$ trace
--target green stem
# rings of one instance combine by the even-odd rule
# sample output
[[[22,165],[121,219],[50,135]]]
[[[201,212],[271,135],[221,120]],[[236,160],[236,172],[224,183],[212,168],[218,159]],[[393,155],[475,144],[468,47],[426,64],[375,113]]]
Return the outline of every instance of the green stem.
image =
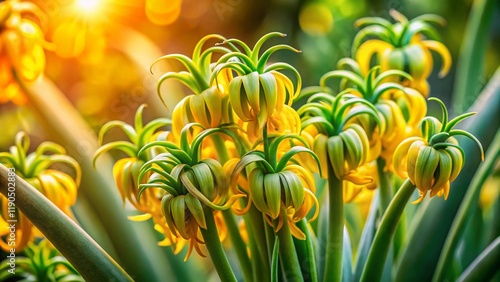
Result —
[[[252,229],[247,231],[252,233],[255,237],[256,245],[260,258],[262,262],[262,267],[259,271],[266,273],[270,273],[270,267],[269,269],[270,264],[267,246],[267,237],[265,231],[265,225],[267,224],[262,217],[262,214],[253,204],[248,211],[248,215],[252,224]]]
[[[233,246],[236,254],[245,279],[245,281],[252,281],[252,274],[251,263],[249,258],[247,254],[247,248],[242,238],[234,217],[230,210],[226,210],[222,212],[230,237]]]
[[[301,260],[304,263],[301,263],[303,272],[308,281],[317,282],[318,280],[316,261],[315,249],[314,247],[315,245],[313,241],[313,236],[309,229],[309,227],[306,219],[304,218],[296,224],[306,236],[305,244],[306,250],[306,255],[303,259],[301,256]]]
[[[467,268],[460,276],[457,280],[461,282],[465,281],[469,282],[480,281],[490,281],[493,277],[498,271],[498,263],[500,260],[500,237],[498,237],[467,267]]]
[[[269,145],[268,137],[267,122],[265,127],[264,125],[263,132],[263,141],[264,151],[265,159],[269,161],[270,158]],[[274,165],[273,163],[272,165]]]
[[[222,213],[227,227],[229,232],[230,238],[239,261],[239,263],[246,281],[252,281],[252,276],[251,264],[247,253],[247,249],[239,231],[239,228],[236,223],[234,216],[230,210],[223,210]],[[225,146],[224,141],[221,136],[222,135],[216,133],[211,136],[213,142],[219,157],[219,161],[223,164],[229,160],[229,155]]]
[[[380,281],[391,242],[400,218],[408,201],[412,194],[415,188],[415,186],[408,178],[403,184],[389,205],[382,219],[374,238],[360,281]]]
[[[377,170],[379,182],[380,203],[379,207],[381,216],[383,214],[391,201],[393,195],[392,190],[392,184],[390,180],[390,173],[384,171],[385,165],[386,165],[385,160],[379,157],[377,160]]]
[[[279,240],[279,254],[280,260],[286,281],[303,281],[303,279],[297,255],[290,230],[288,220],[285,219],[282,227],[277,233]]]
[[[492,143],[492,147],[488,151],[485,160],[485,162],[480,165],[469,186],[449,232],[439,260],[436,271],[433,278],[433,282],[442,281],[445,279],[446,269],[449,267],[460,238],[469,219],[470,219],[471,211],[478,207],[477,206],[481,188],[493,169],[497,160],[500,156],[500,131],[498,131]]]
[[[324,271],[323,281],[328,282],[334,282],[341,281],[342,275],[342,264],[343,242],[344,214],[343,193],[342,180],[338,179],[334,173],[333,168],[329,163],[328,167],[329,203],[328,234],[326,249],[326,257]]]
[[[237,281],[235,276],[230,266],[227,258],[222,247],[215,222],[212,209],[206,208],[204,210],[207,228],[208,229],[200,228],[202,234],[205,241],[206,246],[211,258],[215,268],[222,282],[231,281]]]
[[[0,191],[5,197],[9,196],[15,198],[16,207],[29,219],[74,267],[86,281],[134,281],[80,226],[79,226],[37,190],[21,178],[16,175],[13,182],[8,169],[4,166],[0,164]],[[13,195],[7,195],[10,193],[16,193]]]
[[[220,163],[223,164],[227,162],[230,158],[226,148],[225,145],[224,141],[221,136],[221,135],[216,133],[211,135],[211,138],[213,142],[216,149],[217,153],[218,154]]]

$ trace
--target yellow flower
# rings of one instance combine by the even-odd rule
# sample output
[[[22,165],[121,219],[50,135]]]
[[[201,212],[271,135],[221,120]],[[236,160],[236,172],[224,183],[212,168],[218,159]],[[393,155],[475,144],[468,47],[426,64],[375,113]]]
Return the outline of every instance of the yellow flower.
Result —
[[[325,88],[327,80],[336,77],[341,78],[340,85],[341,89],[363,98],[369,102],[377,109],[381,123],[381,127],[376,127],[376,124],[371,117],[366,115],[358,117],[351,122],[361,125],[365,129],[370,141],[370,155],[369,160],[377,159],[379,156],[384,157],[387,169],[391,167],[392,156],[397,145],[407,137],[417,135],[416,130],[421,119],[425,117],[427,109],[425,100],[419,92],[414,89],[408,87],[404,87],[397,83],[393,82],[389,82],[386,80],[396,77],[402,77],[409,80],[413,79],[408,74],[398,70],[380,71],[380,67],[376,66],[371,69],[366,76],[362,74],[361,70],[357,62],[349,58],[345,58],[339,61],[339,68],[345,68],[349,67],[352,70],[335,70],[325,74],[321,79],[320,85]]]
[[[299,134],[301,129],[301,123],[300,118],[295,110],[291,107],[285,104],[280,114],[276,110],[270,117],[267,123],[267,130],[270,135],[279,134]],[[247,139],[250,144],[254,144],[258,140],[262,138],[262,130],[259,126],[258,121],[244,122],[238,119],[239,125],[243,128],[244,132],[241,137]]]
[[[192,58],[179,54],[172,54],[164,56],[154,62],[152,68],[158,61],[165,60],[175,60],[179,62],[184,66],[186,70],[177,72],[171,71],[163,74],[158,83],[157,90],[162,100],[161,89],[163,82],[168,79],[175,79],[187,86],[194,94],[188,96],[178,103],[174,109],[172,117],[172,132],[177,139],[184,126],[190,123],[198,123],[207,128],[214,128],[222,124],[229,122],[229,116],[227,90],[227,86],[232,76],[229,71],[220,72],[217,80],[217,84],[211,83],[210,77],[214,74],[211,60],[213,53],[217,52],[222,53],[229,53],[232,51],[227,48],[219,46],[215,46],[202,51],[203,47],[208,40],[213,39],[225,40],[225,38],[219,35],[212,34],[204,37],[197,43],[193,52]]]
[[[37,18],[43,18],[41,11],[35,4],[28,2],[21,2],[14,0],[8,0],[0,4],[0,87],[1,91],[0,98],[0,103],[6,103],[11,101],[16,104],[21,105],[27,102],[26,98],[12,73],[15,70],[15,75],[22,81],[31,82],[35,80],[42,74],[45,67],[45,58],[44,49],[47,45],[44,40],[44,36],[39,26],[31,20],[24,16],[29,13]]]
[[[349,203],[355,200],[360,201],[358,196],[367,190],[373,190],[377,188],[378,179],[376,162],[372,161],[361,166],[356,171],[361,175],[372,177],[373,181],[363,184],[358,185],[350,181],[343,181],[343,197],[344,203]]]
[[[226,40],[225,43],[239,45],[243,50],[243,52],[232,52],[221,57],[218,61],[211,78],[211,81],[217,81],[220,72],[226,70],[231,70],[237,73],[237,76],[231,79],[228,86],[229,98],[232,109],[243,122],[257,121],[260,130],[265,127],[268,120],[276,110],[279,115],[283,109],[285,104],[291,106],[293,100],[298,94],[301,87],[301,77],[297,70],[288,64],[279,62],[266,66],[270,56],[275,52],[284,49],[300,52],[299,51],[287,45],[276,45],[266,50],[259,56],[260,50],[262,46],[268,39],[278,36],[285,36],[283,33],[273,32],[264,36],[258,40],[253,49],[251,49],[242,41],[235,39]],[[296,76],[297,84],[296,88],[290,78],[277,70],[289,70]]]
[[[237,210],[238,214],[245,213],[253,202],[257,209],[263,213],[266,220],[271,226],[275,227],[275,232],[279,232],[286,219],[289,223],[292,235],[299,239],[305,239],[305,234],[294,224],[306,216],[312,208],[316,205],[315,213],[311,220],[315,219],[319,211],[318,204],[315,194],[315,183],[311,172],[303,167],[296,164],[293,159],[298,153],[307,153],[312,155],[318,163],[318,157],[309,149],[303,146],[294,146],[283,153],[281,145],[284,140],[295,139],[307,146],[306,141],[298,135],[288,134],[276,136],[269,144],[268,157],[264,151],[253,150],[244,155],[232,169],[231,180],[231,187],[239,193],[247,195],[249,204],[242,210]],[[245,170],[248,181],[242,181],[242,175]],[[227,165],[231,167],[231,162]],[[273,220],[278,220],[274,224]]]
[[[362,28],[355,37],[353,45],[353,55],[360,66],[364,74],[368,73],[372,57],[377,54],[377,63],[381,66],[382,70],[408,70],[413,79],[412,81],[406,80],[405,82],[408,86],[417,90],[425,96],[428,96],[429,90],[427,79],[433,68],[433,62],[431,51],[437,52],[443,60],[443,64],[439,76],[444,77],[449,71],[451,64],[451,56],[448,50],[443,44],[439,42],[439,34],[431,23],[444,25],[444,19],[435,15],[423,15],[410,20],[395,10],[391,10],[390,14],[397,22],[392,24],[387,20],[375,17],[363,18],[356,22],[356,26]],[[369,37],[376,37],[377,39],[364,40]]]
[[[433,98],[428,99],[436,101],[441,105],[443,113],[442,122],[432,117],[428,117],[424,118],[421,124],[422,137],[411,137],[402,142],[397,148],[394,154],[394,169],[397,175],[403,178],[408,178],[419,190],[421,197],[412,203],[418,203],[424,198],[428,191],[430,191],[430,198],[436,195],[444,196],[445,200],[448,196],[451,182],[458,176],[463,166],[465,157],[464,153],[453,136],[461,135],[469,137],[477,143],[480,149],[482,159],[484,159],[484,153],[480,142],[471,134],[465,131],[457,129],[453,129],[458,123],[476,113],[468,113],[460,115],[449,121],[446,107],[439,99]]]
[[[15,146],[10,147],[10,152],[4,152],[0,153],[0,162],[11,168],[14,168],[16,173],[43,194],[61,210],[73,218],[70,208],[76,201],[77,195],[77,191],[81,178],[81,171],[77,162],[72,158],[67,156],[64,148],[52,142],[44,142],[39,145],[35,152],[27,154],[30,146],[30,141],[28,136],[23,132],[19,132],[16,137]],[[31,241],[36,237],[40,236],[30,221],[17,209],[18,228],[16,228],[16,252],[22,251],[27,245]],[[0,235],[2,238],[10,232],[8,221],[9,201],[2,195],[0,198],[1,205],[0,218]],[[75,177],[54,169],[50,169],[51,165],[58,163],[67,164],[75,170]],[[0,247],[7,252],[11,248],[6,241],[0,239]]]
[[[194,248],[200,255],[205,256],[198,245],[203,241],[199,236],[199,228],[207,228],[204,210],[207,207],[216,211],[229,209],[241,195],[230,196],[228,182],[222,166],[219,162],[213,159],[200,159],[202,140],[212,134],[229,132],[219,128],[205,129],[191,140],[187,136],[190,129],[195,126],[203,127],[199,124],[188,124],[181,132],[179,145],[169,141],[154,141],[144,146],[138,153],[140,155],[150,148],[161,148],[166,151],[155,156],[142,166],[138,179],[142,179],[146,174],[150,175],[147,182],[139,185],[138,199],[147,191],[162,191],[161,207],[168,227],[174,236],[179,237],[189,241],[189,247],[186,260]]]
[[[145,105],[141,105],[138,109],[135,116],[135,127],[127,124],[121,121],[112,121],[105,124],[101,129],[99,135],[99,142],[102,146],[96,152],[94,156],[94,167],[98,157],[103,154],[111,150],[116,150],[121,151],[128,156],[119,160],[114,164],[113,171],[114,179],[123,202],[127,201],[142,214],[128,217],[134,221],[143,221],[151,219],[157,226],[157,230],[162,230],[165,237],[159,244],[165,246],[175,246],[177,240],[169,233],[169,229],[165,227],[166,222],[162,221],[161,210],[161,198],[164,194],[159,191],[150,190],[145,192],[139,200],[139,185],[145,181],[143,178],[138,178],[141,168],[152,156],[164,152],[156,148],[139,155],[140,150],[152,141],[156,140],[171,139],[170,135],[166,132],[155,132],[160,128],[171,124],[170,120],[163,118],[156,119],[143,126],[142,115]],[[130,141],[116,141],[103,145],[104,136],[107,132],[115,127],[119,128],[126,134]]]
[[[344,93],[339,94],[335,97],[329,94],[320,92],[312,95],[308,100],[308,102],[297,111],[302,118],[302,129],[307,132],[312,132],[313,139],[312,144],[313,151],[318,155],[321,165],[323,171],[327,171],[328,162],[332,166],[335,177],[351,181],[357,184],[365,184],[371,182],[373,178],[360,175],[355,171],[369,160],[369,142],[368,137],[365,131],[360,125],[348,122],[352,119],[364,115],[368,115],[372,117],[376,124],[380,127],[380,121],[375,107],[367,101],[352,94]]]

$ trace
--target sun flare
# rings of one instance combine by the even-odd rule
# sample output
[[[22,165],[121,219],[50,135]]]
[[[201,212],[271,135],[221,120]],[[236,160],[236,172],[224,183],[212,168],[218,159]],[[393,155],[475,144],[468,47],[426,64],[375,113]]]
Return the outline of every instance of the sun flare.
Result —
[[[83,12],[88,13],[97,11],[100,5],[101,0],[77,0],[76,3],[77,8]]]

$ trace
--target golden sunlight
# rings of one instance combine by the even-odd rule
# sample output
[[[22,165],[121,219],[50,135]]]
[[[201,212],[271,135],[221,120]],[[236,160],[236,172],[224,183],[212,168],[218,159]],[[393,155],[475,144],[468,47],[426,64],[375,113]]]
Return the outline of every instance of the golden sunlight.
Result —
[[[98,8],[101,1],[97,0],[77,0],[76,3],[77,6],[79,10],[86,13],[95,12]]]

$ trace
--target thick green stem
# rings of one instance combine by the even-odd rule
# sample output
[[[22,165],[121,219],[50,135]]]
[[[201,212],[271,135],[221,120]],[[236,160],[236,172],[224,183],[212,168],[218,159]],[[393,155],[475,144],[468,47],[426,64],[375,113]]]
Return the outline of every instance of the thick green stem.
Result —
[[[213,142],[219,158],[220,163],[223,164],[229,160],[229,155],[225,146],[224,140],[222,138],[220,134],[219,134],[216,133],[211,135],[211,138]]]
[[[212,210],[207,208],[204,209],[207,229],[200,228],[202,234],[205,241],[206,246],[211,258],[215,268],[222,282],[231,281],[237,281],[235,276],[229,264],[229,262],[224,252],[217,230]]]
[[[279,256],[282,267],[286,281],[303,281],[303,279],[297,255],[290,230],[288,220],[284,220],[283,226],[277,233],[279,240],[280,244],[279,251]]]
[[[245,281],[252,281],[252,274],[251,263],[249,258],[247,254],[247,247],[242,238],[234,217],[230,210],[227,210],[222,212],[230,237],[232,244],[239,261],[239,263],[245,279]]]
[[[415,189],[415,186],[408,178],[403,184],[389,205],[382,219],[373,241],[360,281],[380,281],[383,272],[386,259],[392,240],[391,240],[396,230],[399,220],[410,197]]]
[[[306,219],[304,218],[296,224],[306,236],[305,243],[305,256],[300,258],[300,262],[302,267],[302,271],[306,280],[313,282],[317,282],[318,280],[316,260],[315,244],[314,240],[313,235],[310,231],[309,226]]]
[[[342,264],[343,242],[344,215],[343,198],[343,193],[342,180],[338,179],[334,173],[333,168],[329,163],[328,167],[329,203],[328,234],[326,249],[326,259],[325,263],[323,281],[328,282],[334,282],[341,281],[342,275]]]
[[[241,268],[246,281],[252,281],[252,273],[251,264],[247,252],[246,246],[243,240],[239,231],[239,228],[231,211],[232,210],[226,210],[222,212],[230,237],[232,243],[236,254],[238,258],[239,262]],[[229,160],[229,155],[225,146],[224,141],[220,135],[221,134],[212,134],[211,137],[219,157],[219,161],[223,164]]]
[[[450,265],[457,245],[471,214],[472,210],[476,209],[481,189],[484,183],[490,174],[497,160],[500,156],[500,131],[498,131],[492,143],[492,147],[488,151],[484,163],[480,165],[470,184],[451,227],[440,257],[435,274],[434,273],[433,281],[443,281],[445,278],[446,270]]]
[[[254,235],[258,252],[259,253],[255,255],[259,255],[262,262],[262,267],[259,271],[267,273],[270,273],[270,263],[267,246],[267,237],[265,231],[265,225],[267,224],[262,217],[262,214],[253,204],[248,211],[248,215],[252,223],[251,225],[252,229],[247,230]]]
[[[379,182],[380,203],[379,207],[381,216],[384,213],[390,202],[392,198],[393,194],[392,190],[392,185],[390,179],[390,173],[385,171],[384,170],[386,164],[385,163],[384,159],[378,157],[377,162],[377,170]]]
[[[486,281],[490,281],[498,271],[498,267],[500,259],[500,237],[497,237],[466,269],[460,276],[457,281],[463,282]]]
[[[86,281],[132,281],[131,277],[77,224],[67,216],[50,201],[37,190],[21,178],[17,176],[13,177],[12,172],[4,166],[0,164],[0,191],[5,197],[9,197],[13,199],[16,206],[44,235],[75,268]],[[9,224],[17,224],[14,222]]]

